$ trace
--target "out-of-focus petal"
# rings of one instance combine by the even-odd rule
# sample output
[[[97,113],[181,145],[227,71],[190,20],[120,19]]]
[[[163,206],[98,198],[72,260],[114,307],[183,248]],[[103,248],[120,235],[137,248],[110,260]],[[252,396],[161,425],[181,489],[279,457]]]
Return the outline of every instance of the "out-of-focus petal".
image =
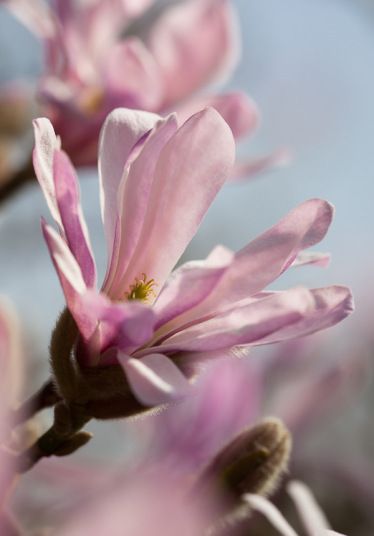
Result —
[[[313,265],[321,267],[326,267],[329,265],[331,258],[331,254],[324,252],[307,252],[303,251],[298,254],[291,266],[296,267],[307,265]]]
[[[323,535],[329,528],[329,524],[324,514],[317,503],[309,489],[302,482],[292,481],[288,485],[287,489],[295,504],[300,518],[306,531],[309,536]]]
[[[191,385],[182,373],[170,359],[161,354],[151,354],[141,359],[135,359],[120,353],[118,358],[125,371],[128,381],[137,399],[143,404],[151,407],[172,402],[186,395]]]
[[[259,123],[259,112],[257,107],[253,100],[245,94],[241,92],[232,92],[220,95],[198,96],[189,100],[178,107],[178,118],[181,120],[186,120],[192,115],[203,108],[210,107],[215,108],[229,125],[235,138],[250,135],[257,127]]]
[[[79,191],[79,183],[73,167],[67,155],[62,151],[55,151],[53,161],[53,170],[56,200],[65,236],[70,249],[80,266],[83,277],[87,286],[93,287],[96,282],[96,268],[91,248],[88,237],[88,233],[81,209]]]
[[[227,0],[191,0],[169,9],[154,26],[149,42],[150,49],[159,65],[165,82],[164,108],[169,108],[171,104],[182,99],[206,83],[219,76],[227,75],[236,63],[238,56],[238,31],[234,23],[232,7]]]
[[[118,216],[118,189],[124,170],[126,162],[134,146],[142,137],[147,132],[152,129],[155,124],[161,117],[147,112],[125,109],[116,109],[109,114],[102,128],[99,143],[99,172],[101,203],[101,209],[109,253],[109,259],[111,256],[116,224]]]
[[[254,367],[249,367],[249,360],[237,359],[230,356],[225,358],[216,360],[206,367],[194,384],[193,389],[187,398],[176,405],[170,406],[159,414],[153,417],[154,437],[151,437],[151,444],[155,446],[157,456],[157,447],[164,458],[175,459],[176,470],[183,473],[199,470],[217,453],[219,449],[251,422],[258,418],[261,396],[261,383]]]
[[[41,0],[33,0],[33,2],[29,2],[28,0],[2,0],[1,4],[5,5],[30,31],[43,38],[48,37],[54,34],[55,28],[47,4]]]
[[[157,65],[148,50],[140,40],[133,38],[117,44],[110,49],[106,56],[103,75],[105,84],[109,93],[115,95],[119,102],[126,102],[129,107],[134,108],[151,110],[158,109],[162,94],[162,83]]]
[[[211,107],[191,117],[168,142],[161,152],[155,170],[155,176],[149,197],[150,201],[138,244],[122,283],[124,289],[128,288],[143,272],[148,279],[152,278],[161,287],[195,233],[211,203],[227,178],[233,165],[235,148],[231,130],[219,114]]]
[[[298,536],[295,531],[284,517],[279,511],[269,500],[264,497],[257,495],[250,494],[246,494],[244,498],[253,509],[256,510],[265,516],[266,518],[277,531],[283,536]]]
[[[236,183],[247,181],[245,180],[256,178],[259,174],[270,171],[275,168],[280,168],[288,165],[292,157],[288,148],[280,148],[271,153],[261,157],[258,157],[242,161],[240,159],[236,164],[229,182]]]

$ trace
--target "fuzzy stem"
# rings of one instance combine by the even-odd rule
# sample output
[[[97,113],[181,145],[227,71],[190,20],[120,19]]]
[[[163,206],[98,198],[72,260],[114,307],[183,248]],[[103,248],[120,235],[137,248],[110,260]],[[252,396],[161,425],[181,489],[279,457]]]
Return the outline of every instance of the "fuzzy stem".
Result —
[[[79,407],[72,407],[68,408],[64,403],[60,403],[55,408],[55,420],[53,424],[33,445],[20,455],[20,459],[18,465],[18,472],[23,473],[29,470],[40,460],[45,457],[49,457],[55,454],[58,455],[58,451],[66,446],[91,418]],[[59,409],[64,411],[58,411]]]

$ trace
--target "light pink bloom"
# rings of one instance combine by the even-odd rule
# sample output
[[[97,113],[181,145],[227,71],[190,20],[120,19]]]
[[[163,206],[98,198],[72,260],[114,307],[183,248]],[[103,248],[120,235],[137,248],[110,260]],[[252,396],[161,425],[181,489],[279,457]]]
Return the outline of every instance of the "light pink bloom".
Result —
[[[97,492],[95,496],[91,496],[77,508],[65,516],[64,523],[55,532],[56,536],[80,536],[84,534],[99,536],[106,534],[113,536],[147,536],[151,534],[159,534],[165,536],[200,536],[205,533],[213,516],[213,506],[202,498],[199,502],[193,501],[186,496],[185,489],[180,483],[163,471],[152,470],[124,478],[110,481],[108,486],[102,486]]]
[[[218,452],[222,448],[246,427],[255,423],[258,419],[260,398],[256,373],[249,370],[247,363],[240,359],[233,359],[232,357],[211,362],[200,375],[188,397],[176,404],[168,406],[165,410],[144,421],[144,425],[151,434],[148,440],[150,445],[149,458],[167,462],[169,473],[172,467],[178,472],[197,472],[214,457]]]
[[[50,118],[63,141],[63,147],[76,165],[95,164],[99,131],[107,114],[118,106],[164,113],[180,105],[189,116],[208,105],[216,107],[230,125],[236,136],[250,133],[257,124],[257,110],[252,101],[238,91],[219,96],[205,96],[203,106],[200,97],[191,99],[191,95],[210,82],[227,77],[238,60],[238,33],[230,0],[189,0],[162,7],[151,0],[92,0],[88,3],[81,0],[54,0],[50,6],[42,0],[31,3],[26,0],[8,0],[4,2],[23,23],[39,36],[42,41],[45,55],[45,71],[39,83],[39,95],[45,115]]]
[[[330,529],[329,525],[323,513],[320,509],[309,489],[302,482],[293,481],[288,486],[288,491],[294,502],[304,529],[308,536],[345,536]],[[247,494],[245,498],[252,508],[262,513],[279,533],[283,536],[299,536],[296,532],[275,506],[267,499],[261,496]]]
[[[77,356],[81,366],[104,366],[120,361],[135,396],[145,405],[153,406],[172,400],[187,390],[190,384],[175,363],[176,356],[181,367],[229,352],[234,347],[260,345],[302,336],[335,324],[352,312],[351,294],[347,288],[338,286],[310,290],[300,287],[280,292],[262,291],[275,279],[298,259],[298,254],[324,238],[332,218],[333,208],[326,202],[315,198],[298,206],[277,224],[235,254],[221,246],[215,248],[205,260],[186,263],[171,273],[216,195],[231,172],[234,161],[234,142],[230,128],[215,110],[207,109],[193,116],[179,128],[173,114],[165,119],[143,112],[119,109],[108,115],[101,134],[99,164],[102,214],[108,248],[108,268],[101,292],[97,291],[95,266],[80,205],[77,178],[67,156],[60,149],[51,124],[46,118],[35,121],[36,144],[34,154],[35,170],[52,214],[59,228],[60,234],[43,222],[43,232],[62,286],[68,307],[76,322],[83,342]]]

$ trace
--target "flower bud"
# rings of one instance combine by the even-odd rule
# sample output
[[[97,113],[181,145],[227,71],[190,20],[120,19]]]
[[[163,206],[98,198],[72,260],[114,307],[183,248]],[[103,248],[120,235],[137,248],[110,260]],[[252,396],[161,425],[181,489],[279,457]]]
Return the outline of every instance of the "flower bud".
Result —
[[[271,493],[275,488],[282,474],[287,468],[291,446],[291,435],[280,420],[273,418],[269,418],[255,426],[244,430],[230,443],[220,451],[205,470],[199,482],[217,489],[231,502],[237,503],[244,493],[254,493],[264,495]]]

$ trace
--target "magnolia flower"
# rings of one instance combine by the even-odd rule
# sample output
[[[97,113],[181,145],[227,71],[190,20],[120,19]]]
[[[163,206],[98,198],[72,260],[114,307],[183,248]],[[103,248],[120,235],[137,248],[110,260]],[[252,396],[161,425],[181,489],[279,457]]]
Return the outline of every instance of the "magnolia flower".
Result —
[[[182,371],[200,361],[230,352],[233,348],[267,344],[309,334],[337,323],[352,311],[351,294],[346,287],[336,286],[310,290],[299,287],[280,292],[262,291],[290,265],[307,262],[297,254],[323,239],[331,222],[334,209],[326,202],[315,198],[298,206],[277,224],[235,254],[219,245],[202,261],[188,262],[170,273],[195,233],[209,206],[229,175],[234,161],[234,142],[230,128],[215,110],[207,109],[195,114],[179,128],[175,115],[162,119],[146,112],[118,109],[109,115],[102,129],[99,154],[99,169],[102,217],[108,246],[108,268],[101,290],[97,290],[95,265],[80,205],[77,178],[68,158],[61,148],[48,119],[36,119],[34,162],[35,170],[51,212],[59,228],[59,234],[43,221],[43,233],[63,289],[68,309],[75,320],[80,336],[75,356],[81,368],[121,364],[133,393],[144,406],[152,406],[168,402],[186,393],[190,384]]]
[[[330,529],[329,525],[322,511],[321,511],[309,489],[302,482],[292,481],[288,487],[288,491],[294,502],[305,531],[308,536],[345,536]],[[278,532],[283,536],[298,536],[293,528],[272,503],[265,498],[260,496],[248,494],[244,497],[251,507],[263,514]]]
[[[238,37],[232,8],[228,0],[191,0],[161,5],[149,0],[97,0],[86,2],[79,0],[56,0],[50,6],[42,0],[30,4],[27,0],[8,0],[4,3],[40,38],[44,46],[46,64],[44,73],[39,83],[39,96],[45,113],[52,121],[63,142],[63,146],[76,165],[95,164],[99,131],[106,116],[113,108],[121,106],[163,113],[181,102],[181,111],[186,117],[208,105],[215,106],[229,123],[235,135],[240,136],[253,130],[257,124],[258,115],[255,104],[243,94],[235,92],[219,96],[207,96],[186,103],[185,100],[202,87],[217,78],[222,79],[230,73],[238,58]]]

